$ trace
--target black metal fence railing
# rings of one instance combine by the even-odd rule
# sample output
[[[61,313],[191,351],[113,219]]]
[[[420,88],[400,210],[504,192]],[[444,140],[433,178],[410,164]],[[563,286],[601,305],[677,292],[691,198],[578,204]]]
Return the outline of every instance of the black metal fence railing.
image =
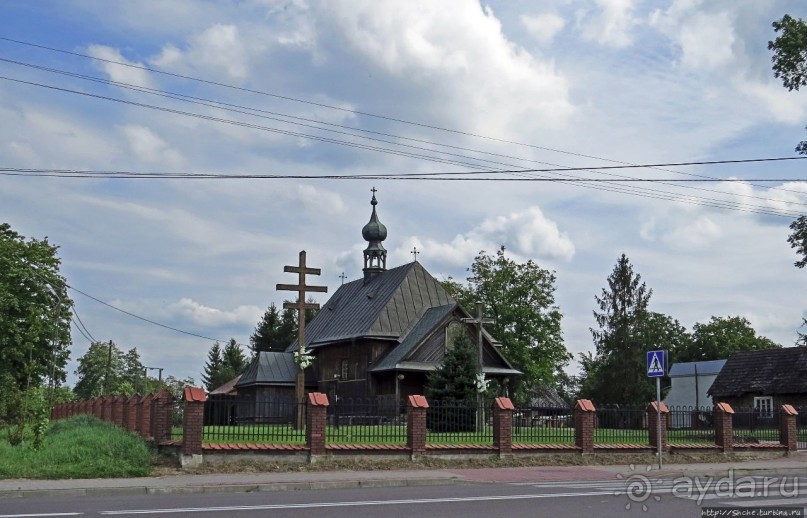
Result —
[[[381,397],[371,398],[354,398],[338,397],[332,401],[327,410],[327,425],[326,442],[336,444],[405,444],[407,439],[407,426],[405,414],[400,413],[394,398]]]
[[[306,404],[296,402],[293,397],[268,397],[246,398],[227,396],[211,396],[205,404],[204,415],[204,441],[211,443],[264,442],[298,444],[305,444],[305,428],[295,428],[296,413],[301,412],[305,423]]]
[[[712,407],[676,406],[669,406],[667,440],[671,444],[715,444],[714,413]]]
[[[184,401],[178,398],[172,398],[172,410],[170,428],[170,440],[182,440],[183,436]]]
[[[512,420],[512,443],[526,444],[566,444],[575,442],[575,432],[572,408],[542,407],[524,407],[515,409]]]
[[[489,401],[485,401],[480,405],[475,401],[444,401],[430,400],[426,416],[427,433],[426,440],[427,444],[493,444],[492,412]]]
[[[607,406],[597,407],[595,419],[594,444],[634,444],[649,445],[649,440],[646,408],[634,407]]]
[[[780,437],[779,421],[780,415],[780,411],[776,409],[771,409],[767,410],[763,409],[747,407],[738,407],[734,409],[733,422],[733,428],[734,442],[748,444],[768,442],[780,442]]]
[[[795,408],[798,413],[796,420],[797,434],[797,448],[800,450],[807,450],[807,406],[803,406]]]

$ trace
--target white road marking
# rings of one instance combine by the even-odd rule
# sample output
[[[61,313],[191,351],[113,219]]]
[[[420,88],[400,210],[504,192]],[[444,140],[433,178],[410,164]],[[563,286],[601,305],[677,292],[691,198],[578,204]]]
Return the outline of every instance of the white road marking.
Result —
[[[404,505],[485,501],[531,499],[597,496],[615,496],[611,490],[604,492],[565,493],[547,494],[507,495],[499,495],[472,497],[453,497],[425,499],[392,500],[374,501],[356,501],[289,504],[280,504],[249,506],[234,506],[218,507],[151,509],[106,511],[100,511],[101,515],[157,514],[205,512],[242,511],[319,508],[328,507],[372,506],[383,505]]]
[[[84,515],[80,512],[69,512],[67,513],[51,513],[29,514],[18,514],[0,515],[0,518],[35,518],[54,517],[69,516],[73,516]]]

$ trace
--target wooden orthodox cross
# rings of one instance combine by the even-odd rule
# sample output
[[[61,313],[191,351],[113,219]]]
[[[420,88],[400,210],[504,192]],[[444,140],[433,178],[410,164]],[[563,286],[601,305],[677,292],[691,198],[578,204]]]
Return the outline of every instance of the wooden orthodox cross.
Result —
[[[284,284],[276,284],[276,290],[294,291],[298,293],[296,302],[284,302],[283,309],[297,309],[298,315],[298,342],[297,359],[300,360],[305,354],[305,311],[311,309],[319,309],[319,304],[306,302],[306,293],[315,292],[327,293],[327,286],[309,286],[305,284],[305,275],[321,275],[321,269],[306,267],[306,252],[302,250],[299,254],[299,261],[298,266],[284,266],[284,272],[298,274],[298,285]],[[297,405],[295,425],[296,429],[303,429],[305,425],[304,412],[304,372],[302,366],[298,362],[295,390],[295,398]]]
[[[466,323],[477,324],[477,330],[478,367],[478,373],[484,376],[483,363],[483,324],[495,324],[496,320],[492,318],[487,318],[483,317],[483,302],[476,302],[476,317],[467,318],[463,318],[462,322]],[[478,413],[477,426],[480,431],[484,428],[484,402],[482,392],[478,390],[478,394],[477,398],[478,404]]]

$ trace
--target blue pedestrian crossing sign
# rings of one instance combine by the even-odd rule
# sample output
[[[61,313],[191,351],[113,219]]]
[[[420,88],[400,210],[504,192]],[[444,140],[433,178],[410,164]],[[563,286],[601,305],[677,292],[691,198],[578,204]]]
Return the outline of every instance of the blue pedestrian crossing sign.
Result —
[[[663,377],[666,372],[666,351],[662,350],[655,351],[647,351],[647,377]]]

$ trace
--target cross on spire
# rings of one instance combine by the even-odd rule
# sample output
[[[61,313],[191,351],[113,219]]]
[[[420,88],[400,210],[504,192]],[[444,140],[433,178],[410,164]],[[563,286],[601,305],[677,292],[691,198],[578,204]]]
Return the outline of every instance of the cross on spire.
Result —
[[[343,286],[344,282],[344,281],[347,277],[343,271],[342,273],[343,274],[339,275],[340,280],[341,278],[342,284]]]
[[[371,192],[373,193],[373,197],[377,191],[377,190],[373,185],[373,189],[372,187]]]
[[[416,247],[413,247],[413,250],[409,253],[412,253],[414,256],[414,261],[417,262],[417,258],[421,251],[418,251]]]

